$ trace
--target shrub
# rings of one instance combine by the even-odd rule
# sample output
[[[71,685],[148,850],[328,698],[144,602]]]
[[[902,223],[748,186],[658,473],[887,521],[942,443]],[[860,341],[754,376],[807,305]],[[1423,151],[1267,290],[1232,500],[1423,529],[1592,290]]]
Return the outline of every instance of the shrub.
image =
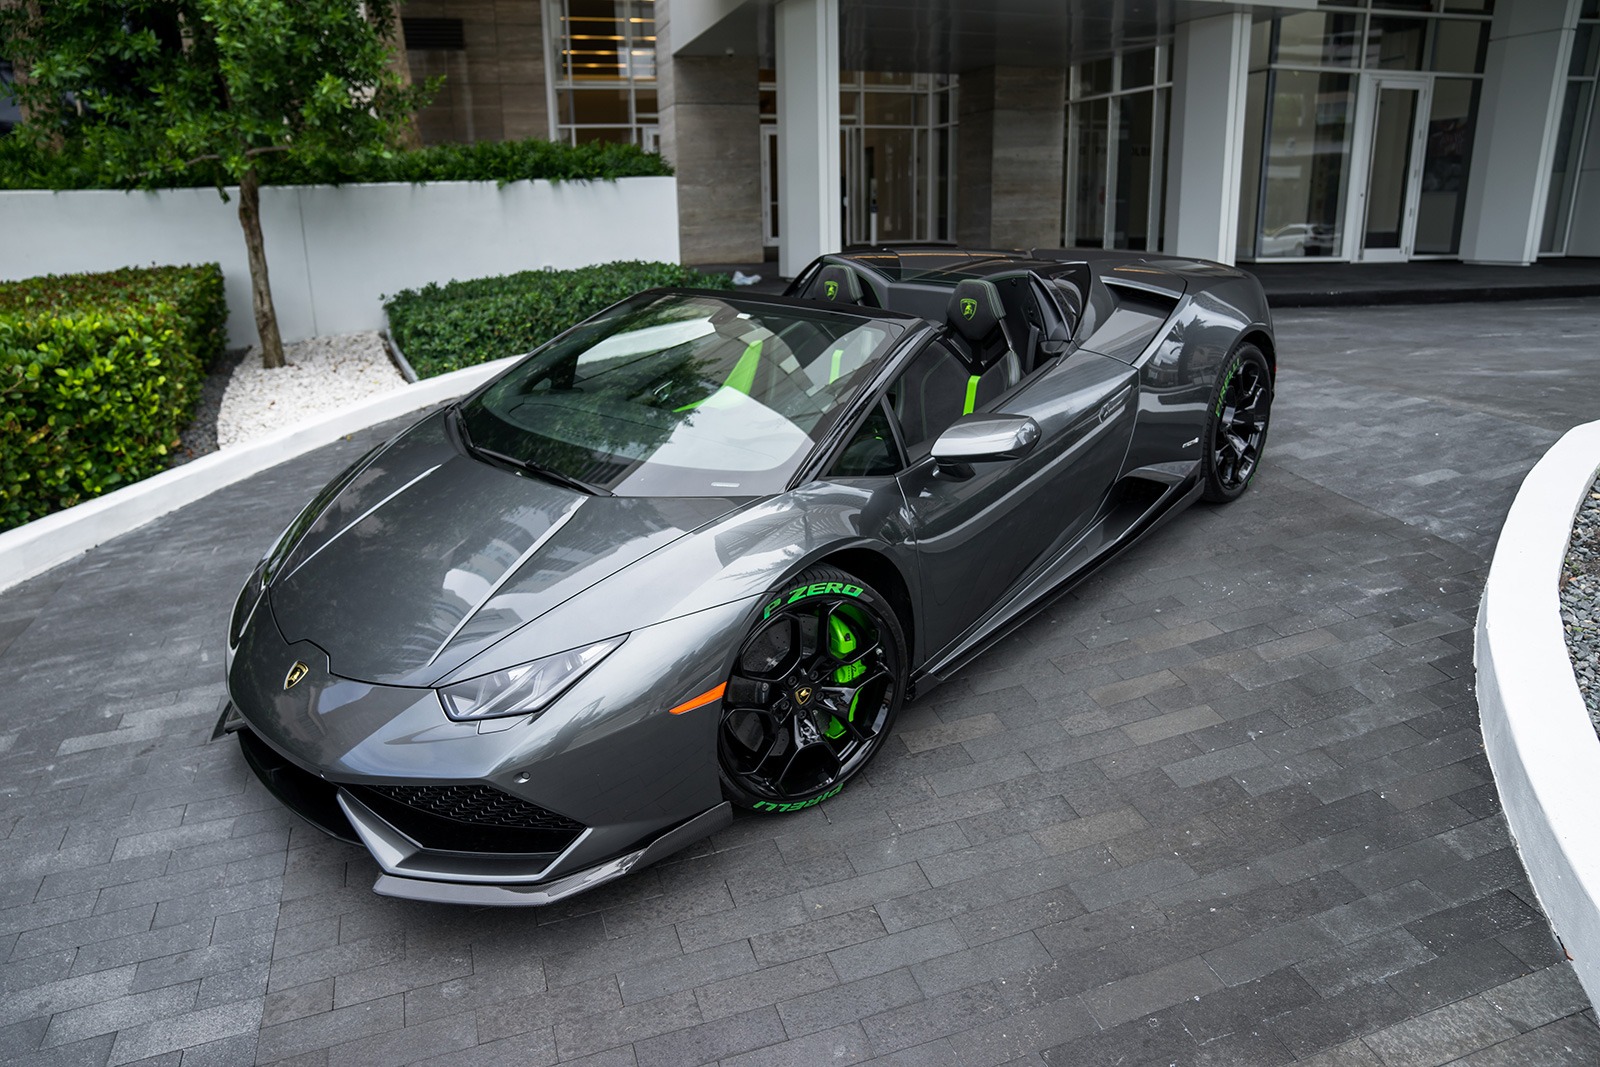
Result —
[[[495,359],[527,352],[591,315],[643,289],[661,286],[682,286],[723,289],[732,286],[727,274],[704,274],[675,264],[626,261],[569,270],[539,270],[402,291],[384,304],[393,337],[420,377],[428,377]]]
[[[419,149],[378,154],[329,156],[306,161],[261,156],[263,184],[344,184],[366,182],[495,181],[502,184],[519,180],[610,180],[623,177],[671,175],[672,171],[659,155],[629,145],[596,141],[576,146],[534,139],[516,141],[434,145]],[[59,150],[41,150],[22,137],[0,137],[0,189],[80,189],[124,187],[106,179],[104,172],[80,145],[70,145]],[[147,187],[206,187],[222,183],[219,174],[207,163],[190,167],[180,179],[167,178],[141,183]]]
[[[214,265],[39,278],[0,284],[0,529],[7,529],[159,472],[189,417],[209,366],[223,349],[226,310],[221,271]]]

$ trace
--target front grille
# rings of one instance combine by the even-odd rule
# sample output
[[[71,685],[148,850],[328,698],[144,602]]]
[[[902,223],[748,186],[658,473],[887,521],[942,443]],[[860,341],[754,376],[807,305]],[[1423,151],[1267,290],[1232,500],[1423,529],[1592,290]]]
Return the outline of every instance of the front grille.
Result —
[[[367,786],[343,786],[393,826],[425,848],[442,851],[476,853],[550,854],[550,859],[568,847],[585,828],[583,824],[487,785],[472,783],[436,785]]]
[[[476,784],[372,787],[374,791],[398,802],[443,818],[480,825],[524,829],[537,829],[579,832],[583,829],[582,824],[489,786]]]

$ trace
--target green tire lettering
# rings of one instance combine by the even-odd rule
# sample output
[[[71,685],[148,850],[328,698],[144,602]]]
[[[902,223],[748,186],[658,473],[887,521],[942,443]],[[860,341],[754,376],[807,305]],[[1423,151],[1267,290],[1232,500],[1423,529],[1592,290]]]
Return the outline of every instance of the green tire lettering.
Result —
[[[827,584],[825,592],[828,594],[834,594],[841,593],[844,587],[841,583],[831,582]]]
[[[1225,401],[1226,391],[1241,364],[1241,360],[1236,358],[1223,381],[1214,414],[1220,417]]]

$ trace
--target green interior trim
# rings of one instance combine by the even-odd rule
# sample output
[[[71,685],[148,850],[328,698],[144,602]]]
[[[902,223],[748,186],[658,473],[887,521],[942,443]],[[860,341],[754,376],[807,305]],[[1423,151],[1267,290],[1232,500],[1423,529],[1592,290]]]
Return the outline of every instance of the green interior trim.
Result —
[[[981,379],[981,375],[974,375],[969,378],[967,385],[963,411],[963,415],[970,414],[974,411],[979,383]]]
[[[831,367],[830,371],[829,384],[836,382],[841,375],[841,369],[843,353],[843,348],[835,348],[831,354]]]
[[[748,395],[753,385],[763,345],[763,339],[757,339],[749,344],[731,372],[723,386]],[[696,409],[711,397],[709,396],[674,409],[677,413]]]
[[[764,341],[757,339],[749,344],[725,383],[726,387],[748,395],[754,383],[755,375]]]

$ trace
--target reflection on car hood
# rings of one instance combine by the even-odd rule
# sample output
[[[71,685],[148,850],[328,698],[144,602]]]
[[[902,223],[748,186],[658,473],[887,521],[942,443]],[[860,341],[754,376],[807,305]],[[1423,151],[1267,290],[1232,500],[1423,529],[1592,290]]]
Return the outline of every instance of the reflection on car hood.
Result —
[[[293,551],[270,588],[273,613],[286,641],[312,641],[328,653],[333,674],[370,683],[428,685],[511,632],[590,586],[739,505],[730,499],[593,497],[489,465],[463,455],[448,438],[442,413],[424,421],[376,455],[324,512]],[[616,632],[630,630],[631,620],[618,618]]]

